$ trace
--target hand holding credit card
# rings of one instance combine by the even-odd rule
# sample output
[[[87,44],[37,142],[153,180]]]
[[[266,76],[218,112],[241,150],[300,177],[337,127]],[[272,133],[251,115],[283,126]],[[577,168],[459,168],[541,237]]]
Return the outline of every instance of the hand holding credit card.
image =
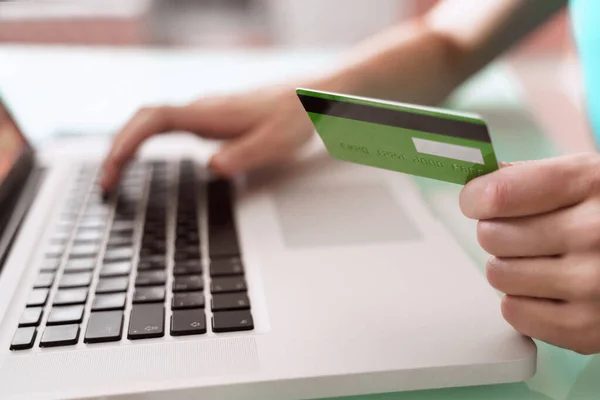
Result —
[[[419,106],[306,89],[297,89],[296,93],[330,155],[336,159],[464,185],[476,177],[490,173],[499,168],[489,132],[484,121],[479,116],[435,108]]]

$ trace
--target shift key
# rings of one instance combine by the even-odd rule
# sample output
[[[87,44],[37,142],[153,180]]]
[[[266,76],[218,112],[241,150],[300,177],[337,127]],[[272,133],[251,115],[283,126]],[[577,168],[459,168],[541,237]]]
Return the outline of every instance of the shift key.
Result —
[[[128,339],[132,340],[164,337],[164,322],[165,312],[163,304],[138,304],[133,306],[131,313],[128,332]]]
[[[103,312],[96,312],[92,313],[88,322],[84,343],[98,343],[115,341],[119,341],[122,335],[123,315],[123,311],[107,311]]]

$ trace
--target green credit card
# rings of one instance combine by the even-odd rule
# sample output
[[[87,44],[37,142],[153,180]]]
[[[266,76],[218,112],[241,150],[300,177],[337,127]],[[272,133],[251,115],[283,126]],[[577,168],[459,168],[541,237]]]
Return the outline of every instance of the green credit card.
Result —
[[[485,122],[476,115],[461,113],[440,109],[305,89],[297,89],[297,94],[330,155],[337,159],[374,167],[460,184],[464,184],[477,177],[494,171],[499,168],[489,132]]]

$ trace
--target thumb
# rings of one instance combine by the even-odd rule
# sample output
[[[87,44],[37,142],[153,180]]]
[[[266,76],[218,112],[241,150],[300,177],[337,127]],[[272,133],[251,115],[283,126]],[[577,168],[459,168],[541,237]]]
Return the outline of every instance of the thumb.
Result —
[[[230,140],[212,157],[209,166],[216,174],[224,176],[232,176],[236,174],[248,172],[254,169],[285,161],[297,149],[309,140],[312,135],[311,122],[301,119],[297,122],[289,122],[285,119],[281,121],[276,121],[267,125],[260,126],[246,135]]]
[[[221,176],[230,177],[240,173],[244,173],[254,169],[277,161],[278,155],[285,152],[284,148],[274,152],[275,142],[276,141],[271,132],[266,130],[257,130],[238,138],[232,139],[225,144],[210,160],[209,166],[217,175]]]
[[[523,161],[505,162],[500,162],[499,164],[501,169],[502,168],[514,166],[518,166],[528,164],[536,161],[534,160],[521,160]]]

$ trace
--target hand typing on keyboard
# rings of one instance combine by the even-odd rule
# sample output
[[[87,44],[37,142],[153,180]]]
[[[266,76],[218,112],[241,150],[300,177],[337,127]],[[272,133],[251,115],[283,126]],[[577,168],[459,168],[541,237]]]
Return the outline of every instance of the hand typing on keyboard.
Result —
[[[106,199],[102,199],[97,174],[97,166],[85,166],[78,176],[58,215],[31,291],[11,344],[11,349],[21,351],[35,348],[92,345],[96,343],[134,341],[193,335],[217,334],[253,330],[254,322],[251,307],[252,297],[248,292],[252,285],[246,278],[246,269],[239,244],[233,210],[232,185],[226,180],[204,181],[196,171],[198,167],[190,161],[176,162],[138,162],[127,167],[117,188]]]
[[[263,89],[245,94],[228,97],[206,99],[184,106],[166,106],[140,109],[118,134],[103,164],[102,188],[107,192],[112,192],[120,178],[122,169],[145,140],[155,135],[172,131],[187,131],[209,138],[227,141],[226,145],[211,158],[210,167],[218,176],[227,177],[286,159],[295,150],[310,138],[313,131],[312,125],[295,94],[294,87],[288,86],[281,88]]]

